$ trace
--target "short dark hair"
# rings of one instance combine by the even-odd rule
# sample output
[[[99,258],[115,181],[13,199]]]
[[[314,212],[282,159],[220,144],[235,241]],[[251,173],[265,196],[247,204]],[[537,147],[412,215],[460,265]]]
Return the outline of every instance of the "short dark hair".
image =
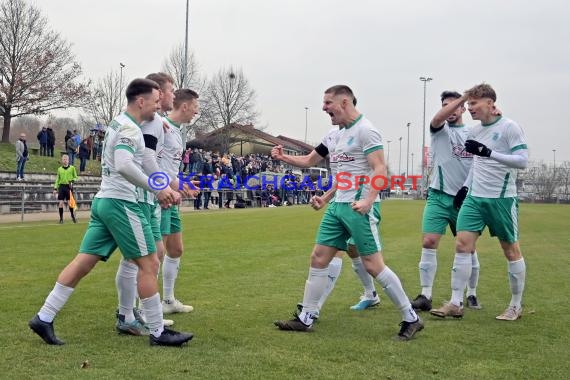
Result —
[[[190,89],[179,89],[174,92],[175,98],[173,104],[174,109],[178,109],[181,105],[182,103],[186,102],[191,101],[194,99],[198,99],[199,97],[198,93]]]
[[[136,100],[136,98],[142,95],[148,94],[152,93],[153,89],[160,90],[159,85],[155,81],[147,79],[137,78],[130,82],[126,89],[126,93],[127,101],[129,104]]]
[[[325,90],[325,94],[332,94],[333,96],[340,95],[345,95],[352,99],[353,105],[357,104],[356,96],[355,98],[353,91],[348,86],[344,85],[335,85]]]
[[[461,98],[461,94],[456,91],[452,91],[446,90],[441,93],[441,102],[443,103],[445,100],[450,98],[457,99]]]
[[[465,92],[468,98],[473,98],[477,99],[488,98],[492,99],[495,102],[497,98],[494,89],[488,84],[484,83],[475,86]]]
[[[174,83],[174,79],[168,74],[163,72],[159,72],[157,73],[152,73],[146,76],[146,79],[149,79],[155,81],[160,87],[160,89],[164,89],[167,83],[175,84]]]

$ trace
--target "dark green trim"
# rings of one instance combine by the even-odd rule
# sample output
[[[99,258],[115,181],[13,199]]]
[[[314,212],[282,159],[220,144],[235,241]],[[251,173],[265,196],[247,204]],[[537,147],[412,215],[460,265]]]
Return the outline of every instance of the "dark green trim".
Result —
[[[355,120],[348,125],[343,128],[348,129],[350,128],[360,121],[362,119],[363,115],[364,114],[360,114]]]
[[[505,177],[501,193],[500,194],[500,198],[504,198],[505,193],[507,188],[510,176],[510,172],[507,172],[505,176]]]
[[[141,127],[137,121],[126,111],[123,113],[136,124],[134,125],[137,125],[140,129]]]
[[[379,150],[383,150],[383,145],[378,145],[380,146],[377,146],[370,148],[366,150],[364,150],[364,154],[367,155],[375,151]]]
[[[131,147],[127,145],[118,145],[113,149],[117,150],[122,149],[127,150],[133,154],[135,153],[135,150]]]
[[[438,190],[442,191],[444,190],[443,173],[441,165],[438,165],[438,169],[439,179],[440,189]]]
[[[499,116],[496,120],[491,123],[487,124],[482,123],[482,126],[487,127],[491,126],[495,124],[500,120],[502,119],[502,116]]]
[[[528,149],[526,144],[521,144],[516,146],[512,148],[511,147],[511,152],[513,152],[517,150],[524,149]]]
[[[462,128],[466,126],[463,124],[455,125],[457,124],[452,124],[448,123],[448,126],[452,128]]]
[[[181,125],[176,123],[169,118],[170,117],[165,116],[165,119],[169,121],[172,125],[179,129],[181,128]]]

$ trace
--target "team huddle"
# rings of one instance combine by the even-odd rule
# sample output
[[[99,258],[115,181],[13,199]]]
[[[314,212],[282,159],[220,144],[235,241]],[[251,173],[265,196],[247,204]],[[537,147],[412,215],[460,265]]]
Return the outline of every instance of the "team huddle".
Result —
[[[381,304],[374,285],[375,279],[400,312],[402,320],[397,339],[409,340],[425,327],[416,311],[428,311],[436,317],[463,317],[464,292],[467,287],[467,307],[480,308],[476,292],[479,270],[475,242],[485,227],[498,238],[507,260],[512,298],[508,308],[496,318],[511,321],[521,317],[526,268],[518,242],[518,208],[516,196],[516,170],[527,166],[528,152],[522,129],[513,121],[503,117],[495,107],[496,93],[489,85],[481,84],[463,93],[449,92],[442,93],[442,109],[432,118],[431,127],[434,172],[423,217],[423,238],[420,268],[421,295],[410,301],[397,275],[384,263],[379,228],[381,218],[379,190],[364,182],[346,189],[337,187],[335,183],[324,195],[311,198],[311,206],[317,210],[326,207],[317,235],[303,297],[294,318],[273,323],[281,330],[311,331],[324,303],[334,286],[342,267],[342,252],[347,252],[364,290],[362,298],[350,309],[363,310]],[[123,255],[116,278],[119,302],[116,317],[117,332],[135,335],[148,335],[150,345],[179,346],[193,339],[193,333],[178,332],[168,328],[174,321],[163,319],[163,314],[191,312],[193,308],[175,299],[174,289],[183,248],[178,205],[182,196],[195,196],[197,192],[186,185],[179,187],[178,174],[184,146],[180,125],[191,121],[198,111],[198,93],[188,89],[173,90],[173,80],[167,74],[155,73],[144,79],[135,79],[126,87],[127,107],[108,127],[103,146],[101,188],[93,200],[90,221],[77,255],[60,274],[54,287],[39,311],[28,324],[48,345],[64,344],[55,334],[53,322],[79,282],[101,260],[106,261],[118,247]],[[282,146],[272,148],[272,157],[294,166],[309,167],[329,156],[333,178],[337,172],[348,172],[355,178],[387,176],[381,133],[356,108],[356,99],[350,87],[338,85],[324,91],[323,109],[331,118],[334,127],[310,154],[303,156],[285,155]],[[456,251],[451,280],[451,300],[438,309],[431,309],[432,289],[437,267],[436,249],[448,225],[456,237]],[[149,185],[149,175],[159,171],[168,174],[169,185],[159,191]],[[470,129],[462,123],[465,102],[473,119],[482,122]],[[157,278],[162,264],[163,299],[159,295]]]

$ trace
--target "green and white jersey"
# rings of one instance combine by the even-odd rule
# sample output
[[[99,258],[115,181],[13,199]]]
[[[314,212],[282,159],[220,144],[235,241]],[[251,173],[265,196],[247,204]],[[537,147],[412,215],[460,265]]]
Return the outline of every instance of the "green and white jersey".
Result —
[[[132,153],[134,157],[134,162],[138,168],[142,171],[142,165],[145,146],[143,135],[139,125],[127,112],[123,112],[114,119],[106,129],[101,157],[102,179],[100,190],[95,196],[97,198],[112,198],[135,202],[137,201],[136,186],[130,182],[117,172],[114,154],[116,149],[125,149]]]
[[[356,176],[367,176],[372,179],[373,172],[368,163],[367,159],[367,155],[375,151],[383,148],[383,144],[381,134],[372,124],[369,120],[360,115],[352,124],[345,127],[340,130],[339,137],[334,151],[330,156],[331,166],[336,165],[339,188],[336,193],[335,202],[352,202],[356,200],[362,200],[366,198],[370,190],[370,184],[362,185],[355,184],[355,180]],[[375,201],[379,201],[378,197]]]
[[[171,181],[178,176],[183,153],[183,142],[180,125],[175,123],[167,117],[161,117],[165,127],[164,134],[164,141],[161,147],[157,149],[157,155],[159,166],[168,176]]]
[[[141,124],[141,130],[144,135],[151,135],[157,138],[157,144],[156,146],[157,154],[159,149],[163,146],[164,142],[164,133],[163,126],[164,126],[162,118],[160,114],[156,113],[155,114],[153,121],[143,121]],[[139,203],[140,202],[147,203],[153,205],[155,204],[155,194],[139,187],[136,188]]]
[[[431,133],[431,150],[433,166],[432,178],[429,187],[449,194],[455,196],[464,183],[467,177],[473,161],[473,157],[471,153],[466,152],[464,147],[470,128],[463,125],[451,125],[446,122],[443,127]]]
[[[515,197],[517,193],[516,185],[517,169],[509,167],[490,158],[478,156],[474,156],[473,163],[473,182],[471,187],[470,194],[477,197],[494,198]],[[487,125],[479,124],[472,128],[469,138],[484,144],[493,151],[504,154],[511,154],[516,151],[522,149],[527,149],[526,140],[523,131],[519,125],[514,121],[504,117],[500,117],[496,122]]]

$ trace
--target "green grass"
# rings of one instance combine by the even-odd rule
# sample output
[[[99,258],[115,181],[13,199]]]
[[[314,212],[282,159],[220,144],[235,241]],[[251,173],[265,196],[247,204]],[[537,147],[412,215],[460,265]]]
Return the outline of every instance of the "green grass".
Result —
[[[48,157],[31,154],[24,170],[24,174],[40,173],[45,174],[56,173],[59,166],[61,166],[60,156],[60,150],[56,149],[54,151],[54,157]],[[16,172],[16,163],[15,144],[0,143],[0,171]],[[101,171],[99,161],[88,160],[86,166],[86,172],[90,172],[94,175],[100,175]],[[79,174],[79,167],[80,161],[78,157],[76,157],[74,164]]]
[[[568,363],[569,321],[567,308],[570,229],[569,206],[522,204],[521,209],[521,244],[528,267],[523,319],[513,323],[495,321],[494,317],[505,308],[510,298],[506,273],[507,267],[497,241],[484,234],[478,244],[481,266],[479,297],[484,309],[477,311],[467,310],[463,320],[437,320],[425,314],[426,328],[411,342],[396,342],[390,338],[398,331],[399,315],[385,295],[381,308],[355,313],[347,308],[357,300],[361,290],[346,258],[337,286],[323,309],[315,332],[308,334],[277,331],[271,321],[288,317],[302,297],[312,243],[321,214],[304,207],[235,210],[184,214],[186,250],[176,290],[177,297],[196,307],[192,314],[174,316],[177,329],[195,332],[195,340],[182,349],[149,347],[147,338],[118,336],[114,331],[114,311],[117,303],[114,279],[120,254],[115,254],[108,263],[102,263],[82,282],[56,320],[56,332],[67,344],[61,347],[47,346],[27,328],[27,322],[39,308],[52,287],[58,272],[73,258],[87,223],[58,225],[51,222],[0,227],[3,260],[0,269],[1,332],[0,378],[104,379],[126,378],[305,379],[443,379],[456,378],[501,379],[565,379],[570,368]],[[420,222],[423,203],[414,201],[388,201],[383,204],[382,232],[386,261],[400,277],[409,296],[414,297],[419,289],[417,267],[420,250]],[[450,269],[454,253],[452,237],[446,235],[439,250],[439,269],[434,290],[434,302],[438,304],[449,297]],[[86,359],[90,364],[87,369],[79,368]]]

